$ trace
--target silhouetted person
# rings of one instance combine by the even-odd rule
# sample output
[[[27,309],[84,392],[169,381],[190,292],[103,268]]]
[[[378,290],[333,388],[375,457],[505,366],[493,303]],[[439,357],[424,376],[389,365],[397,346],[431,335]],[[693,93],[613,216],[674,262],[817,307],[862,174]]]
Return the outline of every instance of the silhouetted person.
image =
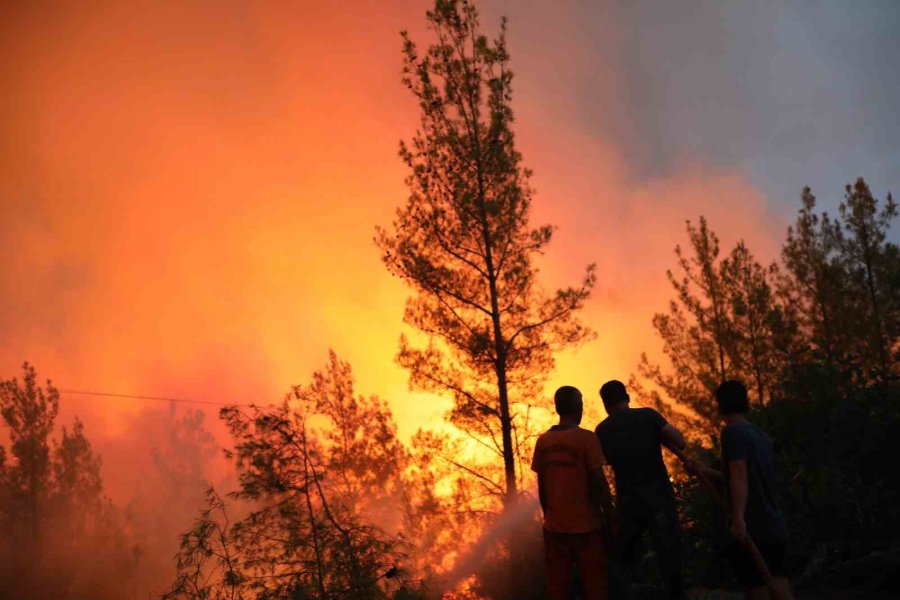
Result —
[[[583,587],[585,600],[600,600],[606,597],[607,564],[602,529],[605,515],[610,515],[611,507],[609,488],[602,469],[605,459],[599,443],[591,432],[579,427],[583,412],[582,396],[579,390],[571,386],[562,386],[556,392],[554,398],[556,411],[560,418],[559,423],[540,436],[536,443],[531,468],[537,473],[539,496],[544,518],[543,534],[547,572],[546,599],[551,600],[563,600],[567,598],[573,572],[578,571]]]
[[[629,408],[630,399],[625,387],[620,381],[612,380],[601,386],[600,393],[608,417],[599,424],[595,431],[615,475],[617,504],[617,531],[613,541],[611,581],[613,594],[618,598],[630,598],[632,594],[632,582],[637,556],[637,545],[643,533],[648,532],[659,562],[666,598],[683,599],[682,554],[681,530],[676,511],[674,493],[662,455],[661,445],[667,445],[682,449],[685,445],[683,435],[660,414],[651,408]]]
[[[746,388],[741,381],[731,380],[721,384],[716,391],[719,412],[725,424],[721,432],[722,461],[724,473],[689,460],[685,465],[688,471],[694,473],[701,471],[708,476],[724,478],[731,512],[731,532],[733,540],[728,549],[729,560],[748,600],[762,600],[770,597],[764,579],[743,542],[748,534],[755,543],[773,576],[781,598],[791,598],[790,584],[787,578],[786,552],[788,537],[786,522],[776,500],[774,454],[773,443],[764,431],[747,420],[746,414],[749,410],[749,402]]]

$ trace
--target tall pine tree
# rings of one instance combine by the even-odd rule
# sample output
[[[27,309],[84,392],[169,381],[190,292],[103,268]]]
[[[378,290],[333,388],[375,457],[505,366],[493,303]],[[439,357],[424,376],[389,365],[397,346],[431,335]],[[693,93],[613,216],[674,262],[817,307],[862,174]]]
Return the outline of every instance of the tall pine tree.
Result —
[[[651,363],[643,354],[638,372],[659,387],[666,396],[679,402],[708,425],[716,421],[716,408],[710,392],[732,372],[732,360],[735,339],[729,313],[728,292],[722,266],[718,237],[709,227],[705,218],[701,217],[697,227],[688,221],[686,225],[690,244],[688,253],[678,245],[675,250],[681,272],[678,276],[670,270],[666,273],[676,293],[676,299],[671,301],[668,312],[654,315],[653,325],[664,344],[663,349],[671,364],[670,370]]]
[[[775,285],[778,279],[778,267],[774,264],[766,268],[758,262],[744,242],[740,241],[722,263],[723,280],[729,306],[732,343],[731,347],[733,371],[728,377],[737,377],[746,381],[756,401],[763,405],[778,395],[781,374],[788,363],[795,336],[795,325],[790,313],[784,310],[778,299]]]
[[[782,247],[781,258],[784,267],[779,284],[779,293],[786,305],[793,307],[798,320],[801,335],[807,340],[806,347],[799,358],[804,361],[823,360],[829,367],[836,368],[844,362],[842,349],[846,347],[845,332],[845,312],[841,309],[842,298],[846,297],[844,273],[837,256],[839,251],[840,227],[827,214],[816,212],[816,198],[807,186],[802,193],[802,205],[795,223],[788,228],[786,240]]]
[[[854,337],[856,351],[866,372],[876,373],[883,382],[887,381],[893,369],[891,350],[897,338],[891,339],[898,292],[896,273],[898,269],[896,246],[886,241],[891,222],[897,215],[897,206],[890,193],[881,207],[863,179],[859,177],[853,186],[846,185],[845,201],[839,206],[843,231],[839,241],[855,303],[863,322],[862,329]]]
[[[533,402],[553,364],[553,351],[581,342],[589,333],[576,318],[594,283],[593,268],[589,266],[581,285],[546,295],[538,285],[533,259],[551,242],[552,226],[532,227],[529,220],[532,197],[528,170],[522,167],[512,131],[511,80],[504,22],[498,37],[490,40],[480,32],[477,11],[469,2],[438,0],[426,17],[437,41],[422,53],[404,32],[404,83],[420,103],[420,128],[409,144],[402,143],[400,155],[411,170],[406,182],[411,192],[405,205],[398,210],[391,230],[379,229],[377,237],[386,267],[409,284],[417,293],[407,302],[405,321],[428,336],[429,342],[423,349],[401,338],[400,363],[409,370],[413,387],[452,395],[455,402],[450,420],[503,461],[503,480],[496,485],[507,507],[518,495],[517,459],[525,442],[526,405]]]

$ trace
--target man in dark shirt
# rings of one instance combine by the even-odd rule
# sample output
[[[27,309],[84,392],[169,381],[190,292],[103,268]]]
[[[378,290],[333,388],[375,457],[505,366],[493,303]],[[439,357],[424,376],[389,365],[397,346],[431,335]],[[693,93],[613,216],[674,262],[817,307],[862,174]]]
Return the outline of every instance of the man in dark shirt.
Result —
[[[763,600],[769,597],[769,591],[777,594],[777,598],[792,598],[786,565],[786,550],[788,539],[786,523],[777,501],[773,443],[765,432],[747,420],[746,415],[749,409],[747,390],[742,381],[730,380],[720,385],[716,392],[719,411],[725,423],[721,436],[723,472],[690,462],[685,465],[690,472],[702,471],[708,476],[724,478],[731,510],[731,533],[734,540],[728,551],[730,561],[740,584],[745,588],[747,600]],[[747,535],[756,545],[774,579],[776,589],[768,590],[763,577],[746,547]]]
[[[655,410],[648,408],[629,408],[630,399],[622,382],[612,380],[602,385],[600,392],[608,417],[598,425],[595,431],[601,443],[603,452],[615,475],[617,503],[618,531],[615,537],[611,577],[611,587],[619,598],[631,597],[631,581],[636,560],[637,543],[644,532],[648,532],[659,562],[667,599],[683,599],[681,532],[676,513],[674,494],[667,470],[662,458],[661,445],[667,445],[682,449],[685,445],[682,434]]]

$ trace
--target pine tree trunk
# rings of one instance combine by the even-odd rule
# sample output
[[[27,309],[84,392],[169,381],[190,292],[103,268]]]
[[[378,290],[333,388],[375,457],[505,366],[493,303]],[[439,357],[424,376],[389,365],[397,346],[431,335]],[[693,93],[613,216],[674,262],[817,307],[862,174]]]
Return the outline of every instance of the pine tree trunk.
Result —
[[[511,429],[511,422],[506,371],[506,345],[500,321],[499,294],[497,287],[497,276],[492,249],[492,241],[485,198],[485,186],[479,123],[477,118],[473,118],[471,123],[473,148],[477,171],[478,197],[485,253],[486,268],[489,285],[495,354],[498,389],[498,398],[501,421],[502,444],[505,479],[505,495],[503,499],[504,508],[509,508],[514,502],[517,495],[517,487]],[[475,103],[470,91],[470,104],[473,108],[473,117]]]
[[[498,385],[501,421],[504,468],[506,483],[506,492],[503,502],[505,507],[509,508],[514,503],[518,493],[517,486],[511,430],[511,417],[507,392],[506,372],[505,365],[498,365]]]
[[[506,368],[506,349],[501,326],[496,277],[490,245],[486,244],[486,260],[488,269],[494,343],[496,358],[495,368],[497,377],[504,467],[505,479],[505,494],[503,502],[505,508],[511,507],[517,496],[517,487],[511,429],[511,416],[509,404]],[[482,208],[484,216],[483,225],[485,232],[485,240],[488,240],[486,213],[482,202]]]

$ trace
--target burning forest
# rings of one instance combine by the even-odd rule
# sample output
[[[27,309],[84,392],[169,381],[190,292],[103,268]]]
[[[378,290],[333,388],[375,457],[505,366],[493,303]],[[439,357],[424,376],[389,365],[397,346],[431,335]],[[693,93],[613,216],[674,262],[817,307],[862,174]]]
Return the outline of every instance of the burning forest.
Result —
[[[3,153],[7,198],[3,205],[0,243],[11,264],[0,279],[3,375],[0,379],[0,597],[21,600],[352,600],[491,600],[645,598],[821,600],[894,598],[899,588],[889,575],[900,562],[900,486],[889,458],[900,453],[900,251],[891,185],[898,185],[896,164],[854,161],[788,173],[782,167],[802,151],[771,158],[750,143],[726,152],[729,140],[668,139],[684,117],[707,133],[742,131],[723,91],[696,115],[695,98],[679,106],[680,87],[642,62],[675,52],[674,76],[716,83],[716,61],[690,58],[704,50],[709,18],[726,30],[743,9],[714,18],[705,4],[683,21],[613,1],[605,11],[437,0],[427,8],[399,3],[378,13],[317,7],[147,7],[144,21],[122,7],[95,13],[19,7],[4,8],[4,30],[23,59],[9,62],[10,112],[2,121],[14,141]],[[762,39],[797,15],[761,11],[750,28]],[[782,206],[769,199],[796,177],[805,178]],[[669,92],[672,107],[642,96],[642,84]],[[896,161],[896,141],[877,138],[878,157]],[[658,145],[652,149],[621,130],[623,118]],[[854,28],[879,32],[875,17],[861,10]],[[730,33],[722,43],[738,55],[746,34]],[[753,161],[766,166],[766,188],[748,174]],[[536,52],[534,37],[553,34],[558,45]],[[657,24],[658,38],[629,27],[628,23]],[[587,39],[578,19],[606,28]]]

